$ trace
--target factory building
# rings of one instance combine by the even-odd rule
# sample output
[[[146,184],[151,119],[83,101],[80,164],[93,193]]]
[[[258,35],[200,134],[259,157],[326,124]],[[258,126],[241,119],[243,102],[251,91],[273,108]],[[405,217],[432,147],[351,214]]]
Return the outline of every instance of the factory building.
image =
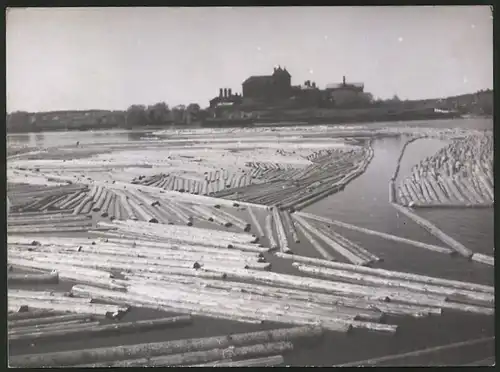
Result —
[[[275,67],[272,75],[258,76],[252,76],[245,80],[242,85],[243,98],[258,101],[268,102],[282,99],[286,99],[290,97],[292,92],[291,81],[291,75],[285,68]]]
[[[348,106],[355,104],[362,103],[366,102],[370,100],[370,95],[364,92],[364,84],[360,83],[346,83],[346,79],[344,75],[342,83],[328,84],[327,85],[325,90],[327,99],[331,102],[337,107]]]
[[[210,108],[214,108],[224,106],[232,106],[236,104],[238,104],[242,102],[242,98],[240,94],[233,94],[231,88],[220,88],[219,91],[219,95],[211,100],[210,99],[209,105],[210,103]]]
[[[344,75],[342,83],[328,84],[325,89],[320,89],[315,82],[308,80],[302,85],[291,86],[291,76],[286,68],[275,67],[272,75],[256,76],[251,76],[242,83],[242,94],[233,94],[231,88],[220,88],[218,96],[210,100],[210,108],[222,110],[238,105],[240,109],[256,109],[270,107],[292,108],[297,107],[328,107],[347,108],[366,104],[370,102],[372,96],[364,92],[364,83],[347,83]]]

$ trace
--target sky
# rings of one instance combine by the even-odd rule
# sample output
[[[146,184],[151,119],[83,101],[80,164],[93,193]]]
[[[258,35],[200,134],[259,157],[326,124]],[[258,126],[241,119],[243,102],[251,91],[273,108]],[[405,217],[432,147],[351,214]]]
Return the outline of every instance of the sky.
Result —
[[[327,84],[340,82],[345,74],[347,82],[363,82],[366,90],[378,98],[390,98],[396,94],[402,99],[436,98],[473,92],[493,87],[493,23],[489,6],[364,7],[252,7],[214,8],[9,8],[6,15],[7,71],[7,111],[31,111],[105,109],[123,110],[132,104],[152,104],[165,101],[171,107],[180,104],[198,103],[204,108],[222,87],[241,93],[241,83],[249,76],[271,74],[275,65],[285,67],[292,74],[292,85],[303,84],[305,80],[314,80],[321,89]]]

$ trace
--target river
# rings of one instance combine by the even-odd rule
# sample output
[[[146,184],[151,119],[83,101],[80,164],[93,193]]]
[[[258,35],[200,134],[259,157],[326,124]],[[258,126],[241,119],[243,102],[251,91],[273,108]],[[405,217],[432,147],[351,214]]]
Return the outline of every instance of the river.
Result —
[[[423,319],[391,319],[391,323],[400,325],[397,336],[389,337],[376,334],[349,335],[327,334],[321,343],[300,347],[285,359],[288,365],[329,365],[413,350],[476,338],[494,335],[494,323],[492,317],[449,312],[442,316]],[[341,192],[333,195],[307,208],[309,212],[367,228],[437,245],[444,245],[407,218],[398,214],[388,201],[388,182],[395,169],[397,160],[404,142],[404,138],[385,138],[373,141],[374,157],[365,173],[353,181]],[[342,229],[336,229],[342,234],[383,258],[384,262],[378,265],[383,268],[494,285],[494,269],[484,265],[406,245],[396,243]],[[488,209],[466,210],[428,210],[417,212],[475,252],[493,254],[493,210]],[[38,147],[46,147],[72,145],[78,140],[81,144],[138,141],[152,133],[145,131],[103,131],[99,132],[83,132],[16,134],[8,135],[8,145]],[[445,141],[434,139],[422,139],[414,142],[407,147],[401,163],[400,177],[407,175],[413,165],[447,145]],[[417,364],[456,364],[488,357],[494,353],[493,349],[484,346],[459,351],[438,353],[431,359],[421,358]],[[256,327],[211,319],[200,328],[170,335],[167,339],[195,337],[252,330]],[[396,126],[428,126],[446,128],[492,129],[492,119],[468,119],[439,121],[399,123],[376,123],[375,127]],[[105,340],[95,340],[95,347],[120,343],[149,342],[166,339],[164,332],[148,332],[148,335],[138,335],[124,339],[112,337]],[[307,246],[293,247],[300,254],[317,257],[317,253]],[[65,345],[60,344],[59,349],[70,350],[72,342]],[[57,350],[54,344],[49,350]]]

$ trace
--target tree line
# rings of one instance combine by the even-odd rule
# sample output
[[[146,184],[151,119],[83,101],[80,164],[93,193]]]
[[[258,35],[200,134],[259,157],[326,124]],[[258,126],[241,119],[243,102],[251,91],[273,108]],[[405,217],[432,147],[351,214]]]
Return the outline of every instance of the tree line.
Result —
[[[99,110],[38,112],[34,113],[19,111],[7,114],[7,132],[26,132],[50,130],[79,130],[120,128],[129,129],[153,126],[158,127],[172,125],[187,125],[203,119],[205,112],[196,102],[188,105],[178,105],[171,108],[164,101],[151,105],[132,105],[124,111]]]

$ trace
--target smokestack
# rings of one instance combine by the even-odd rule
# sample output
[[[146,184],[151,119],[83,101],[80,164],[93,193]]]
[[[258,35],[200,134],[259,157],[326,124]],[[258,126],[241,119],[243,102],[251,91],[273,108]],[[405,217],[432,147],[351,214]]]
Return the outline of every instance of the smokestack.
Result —
[[[224,98],[227,98],[227,88],[224,88]]]
[[[228,97],[232,97],[232,90],[230,87],[228,90]]]
[[[220,88],[219,91],[219,98],[222,98],[223,96],[223,88]]]
[[[345,87],[346,83],[346,79],[344,75],[343,77],[343,84]]]

